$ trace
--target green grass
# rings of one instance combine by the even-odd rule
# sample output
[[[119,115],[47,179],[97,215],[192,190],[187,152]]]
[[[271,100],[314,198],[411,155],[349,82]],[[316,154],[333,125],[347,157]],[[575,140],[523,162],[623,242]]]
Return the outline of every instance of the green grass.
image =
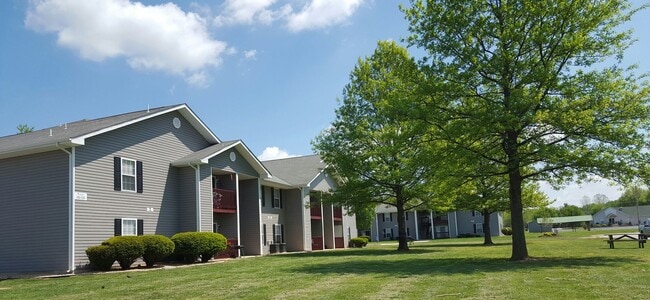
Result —
[[[14,279],[0,281],[0,299],[91,299],[114,298],[145,299],[389,299],[601,299],[609,298],[626,299],[644,299],[648,297],[647,289],[650,283],[650,249],[638,249],[636,243],[617,243],[615,249],[609,249],[603,238],[588,238],[604,231],[563,232],[557,237],[541,237],[533,233],[527,236],[529,254],[535,258],[525,262],[509,262],[511,247],[509,237],[495,238],[496,246],[484,247],[480,238],[441,240],[413,244],[407,253],[395,252],[396,245],[369,244],[368,248],[270,256],[231,260],[221,263],[139,272],[117,272],[52,279]]]

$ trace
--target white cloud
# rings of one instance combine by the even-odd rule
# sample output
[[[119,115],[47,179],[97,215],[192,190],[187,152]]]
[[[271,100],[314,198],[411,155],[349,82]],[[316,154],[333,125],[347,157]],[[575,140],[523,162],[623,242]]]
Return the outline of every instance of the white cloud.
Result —
[[[276,146],[272,146],[264,149],[261,155],[258,156],[258,159],[262,161],[280,159],[285,158],[294,157],[297,155],[292,155]]]
[[[223,26],[237,24],[246,24],[261,23],[267,25],[271,23],[275,20],[284,16],[291,12],[291,8],[288,4],[277,10],[269,9],[277,0],[226,0],[223,5],[223,12],[213,19],[215,26]]]
[[[610,200],[616,200],[623,194],[623,187],[616,185],[611,181],[604,179],[594,178],[595,182],[587,182],[580,184],[574,182],[569,184],[558,190],[554,190],[547,182],[540,182],[540,189],[547,194],[550,200],[557,200],[551,205],[557,207],[562,206],[566,203],[570,205],[582,206],[581,199],[586,196],[593,199],[594,195],[599,194],[605,195]]]
[[[287,25],[288,29],[295,32],[312,29],[319,29],[342,23],[353,14],[358,7],[362,4],[363,0],[342,0],[338,1],[324,0],[310,0],[302,9],[300,12],[288,15]]]
[[[135,69],[162,71],[182,76],[191,84],[206,86],[208,76],[205,69],[221,64],[221,56],[226,50],[226,43],[210,38],[205,20],[195,13],[186,13],[172,3],[148,6],[141,3],[128,0],[40,0],[31,2],[25,21],[27,27],[38,32],[55,32],[58,36],[57,44],[79,52],[82,58],[94,61],[102,61],[109,58],[124,57],[129,65]]]
[[[256,55],[256,50],[247,50],[249,51],[244,51],[244,57],[247,59],[255,59]]]

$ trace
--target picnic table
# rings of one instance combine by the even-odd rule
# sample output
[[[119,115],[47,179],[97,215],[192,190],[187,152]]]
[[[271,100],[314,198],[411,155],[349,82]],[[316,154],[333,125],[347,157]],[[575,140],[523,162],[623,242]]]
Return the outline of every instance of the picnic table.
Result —
[[[645,234],[641,233],[637,234],[628,233],[625,233],[621,234],[610,234],[608,235],[609,239],[604,241],[608,242],[609,246],[610,249],[614,249],[614,243],[617,242],[630,242],[634,241],[638,242],[638,247],[640,248],[644,248],[644,246],[647,240],[648,236]]]

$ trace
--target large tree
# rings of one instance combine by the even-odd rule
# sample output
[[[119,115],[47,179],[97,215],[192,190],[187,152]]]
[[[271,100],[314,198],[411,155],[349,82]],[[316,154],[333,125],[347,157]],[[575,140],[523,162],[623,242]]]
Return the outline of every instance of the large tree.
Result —
[[[369,203],[374,206],[381,204],[391,205],[397,208],[399,250],[408,250],[405,220],[405,212],[420,207],[427,206],[434,198],[432,194],[433,189],[428,179],[434,167],[428,148],[432,146],[423,141],[424,135],[420,124],[390,113],[389,107],[397,103],[415,103],[413,97],[417,96],[417,83],[421,81],[421,75],[415,61],[410,56],[405,48],[399,46],[394,42],[380,42],[373,55],[365,59],[360,59],[350,76],[350,83],[345,87],[341,105],[336,111],[336,118],[330,127],[314,140],[313,145],[315,150],[332,169],[346,182],[334,192],[329,200],[351,207],[367,207]]]
[[[542,179],[558,185],[571,180],[581,180],[592,174],[605,178],[625,177],[644,164],[640,150],[647,141],[642,128],[647,127],[649,88],[630,69],[620,65],[623,52],[631,42],[631,32],[619,30],[635,11],[627,1],[609,0],[598,1],[582,0],[531,1],[527,0],[445,0],[433,1],[411,0],[411,7],[403,8],[412,34],[408,39],[409,43],[426,51],[420,65],[427,78],[426,97],[415,98],[426,100],[404,108],[413,108],[413,115],[430,123],[453,148],[449,150],[463,152],[479,161],[489,161],[500,166],[499,171],[488,175],[500,176],[507,175],[513,234],[511,260],[526,260],[529,256],[524,233],[522,187],[525,181]]]

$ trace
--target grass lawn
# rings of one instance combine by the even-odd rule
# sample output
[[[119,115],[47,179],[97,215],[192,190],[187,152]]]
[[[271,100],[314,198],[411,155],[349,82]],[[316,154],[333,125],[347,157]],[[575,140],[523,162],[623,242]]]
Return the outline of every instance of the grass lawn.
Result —
[[[529,254],[535,259],[524,262],[508,262],[511,250],[510,237],[495,237],[496,246],[483,247],[481,238],[442,240],[415,243],[407,253],[397,253],[395,244],[371,243],[367,248],[282,255],[230,260],[225,262],[190,267],[139,272],[117,272],[61,278],[39,279],[13,279],[0,281],[0,299],[99,299],[104,298],[159,299],[447,299],[647,299],[650,295],[650,245],[645,249],[638,249],[636,243],[616,243],[616,249],[609,249],[603,238],[589,237],[608,232],[597,230],[588,232],[581,229],[577,232],[562,232],[556,237],[541,237],[537,234],[527,234]]]

